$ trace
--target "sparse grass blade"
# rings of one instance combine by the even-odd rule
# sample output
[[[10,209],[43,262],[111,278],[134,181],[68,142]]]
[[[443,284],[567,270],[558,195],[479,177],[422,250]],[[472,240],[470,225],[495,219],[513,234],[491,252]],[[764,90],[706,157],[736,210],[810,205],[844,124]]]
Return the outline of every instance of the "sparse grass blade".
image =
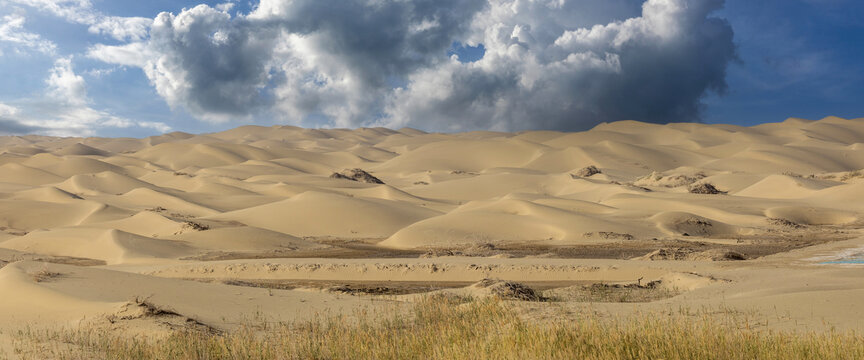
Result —
[[[720,319],[710,316],[699,317],[651,314],[620,320],[602,319],[589,315],[568,318],[553,322],[533,323],[518,317],[510,302],[492,299],[477,300],[436,295],[414,305],[411,313],[398,312],[388,315],[362,314],[350,319],[339,317],[324,318],[262,330],[251,324],[232,332],[222,334],[197,330],[177,331],[166,336],[149,338],[125,336],[94,328],[57,331],[23,331],[18,334],[16,351],[25,358],[96,359],[363,359],[715,359],[844,359],[864,358],[864,338],[857,334],[836,332],[804,333],[757,331],[737,323],[740,319]]]

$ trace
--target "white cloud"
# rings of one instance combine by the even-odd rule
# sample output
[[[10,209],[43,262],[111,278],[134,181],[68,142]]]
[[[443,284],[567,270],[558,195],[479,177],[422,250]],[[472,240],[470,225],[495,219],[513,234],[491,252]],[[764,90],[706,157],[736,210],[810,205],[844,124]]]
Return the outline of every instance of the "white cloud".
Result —
[[[88,76],[94,78],[101,78],[106,76],[112,74],[118,70],[123,69],[123,66],[115,66],[107,68],[96,68],[88,70],[83,73]]]
[[[141,17],[126,17],[110,16],[103,14],[94,8],[92,3],[88,0],[4,0],[10,3],[29,6],[65,19],[70,22],[88,26],[88,31],[92,33],[110,36],[118,40],[140,40],[146,36],[152,20]]]
[[[75,106],[81,106],[88,103],[85,80],[81,76],[76,74],[72,69],[71,58],[62,58],[55,61],[54,67],[50,70],[50,74],[46,82],[48,86],[48,95],[59,102]]]
[[[148,66],[148,59],[153,56],[148,53],[148,49],[145,43],[136,42],[128,44],[115,46],[108,46],[101,44],[97,44],[88,50],[88,56],[92,58],[100,60],[107,63],[144,68]]]
[[[227,3],[223,3],[217,4],[215,8],[220,11],[224,12],[228,12],[235,7],[236,4],[229,2]]]
[[[169,125],[159,122],[143,121],[139,121],[135,123],[139,127],[153,129],[161,133],[166,133],[171,131],[173,129]]]
[[[264,0],[252,14],[235,17],[203,4],[176,14],[162,13],[155,18],[148,41],[116,46],[97,45],[90,49],[89,56],[109,63],[140,66],[160,95],[173,107],[182,107],[199,118],[216,122],[234,119],[248,119],[251,113],[273,111],[278,116],[299,121],[316,114],[330,125],[351,126],[376,119],[372,114],[380,111],[391,80],[397,80],[418,69],[446,59],[446,52],[454,38],[468,29],[472,15],[483,6],[484,0],[399,1],[393,2],[340,2],[338,7],[329,1],[303,0],[290,2]]]
[[[56,44],[48,40],[42,39],[40,35],[33,33],[27,32],[23,30],[26,19],[24,16],[17,14],[4,15],[0,21],[0,50],[6,44],[11,45],[15,50],[20,51],[24,48],[31,49],[46,54],[53,54],[56,49]],[[4,54],[0,51],[0,57]]]
[[[16,107],[2,103],[0,103],[0,117],[9,117],[14,116],[20,113],[20,109]]]
[[[26,133],[35,132],[58,136],[86,136],[95,134],[97,130],[105,128],[125,128],[136,127],[153,129],[162,132],[171,131],[170,126],[156,122],[140,122],[113,115],[109,112],[92,108],[88,99],[85,79],[74,72],[71,58],[59,58],[55,63],[46,80],[45,97],[37,99],[27,98],[16,100],[24,106],[18,107],[0,103],[0,133]]]
[[[658,122],[699,120],[702,98],[708,91],[724,92],[726,65],[736,57],[731,28],[726,21],[710,15],[723,5],[723,0],[646,0],[640,9],[636,0],[405,0],[399,1],[263,0],[250,14],[233,16],[221,8],[200,5],[177,14],[161,13],[153,20],[149,35],[122,46],[95,45],[88,55],[105,62],[142,68],[160,96],[172,107],[182,107],[198,118],[213,121],[248,119],[255,114],[307,125],[342,126],[383,125],[392,127],[411,126],[436,130],[496,129],[507,130],[531,128],[582,129],[602,121],[634,119]],[[465,64],[446,55],[453,42],[486,47],[483,59]]]

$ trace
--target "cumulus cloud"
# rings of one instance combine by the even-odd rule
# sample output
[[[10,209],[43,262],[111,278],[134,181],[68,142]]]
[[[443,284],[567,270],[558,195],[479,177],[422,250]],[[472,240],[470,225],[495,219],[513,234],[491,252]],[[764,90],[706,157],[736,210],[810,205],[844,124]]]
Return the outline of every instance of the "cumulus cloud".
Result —
[[[260,109],[272,109],[284,118],[299,119],[316,115],[330,123],[343,126],[355,125],[375,119],[374,114],[381,111],[386,93],[392,90],[392,85],[416,70],[442,61],[453,39],[468,29],[472,15],[484,5],[481,0],[367,1],[342,2],[314,0],[282,1],[265,0],[248,16],[233,17],[227,13],[202,4],[177,14],[163,13],[155,17],[148,41],[118,46],[97,45],[90,50],[90,56],[111,63],[141,67],[161,96],[172,106],[181,106],[200,118],[217,121],[244,117]]]
[[[304,1],[265,1],[249,18],[283,24],[283,33],[273,58],[279,59],[277,85],[274,90],[275,110],[285,120],[302,119],[311,115],[326,125],[345,127],[369,124],[381,117],[394,87],[403,86],[409,76],[423,69],[437,67],[448,61],[447,51],[455,40],[467,35],[475,15],[487,5],[483,0],[356,1],[336,6],[333,1],[308,0]]]
[[[149,41],[116,46],[98,45],[90,49],[89,55],[105,62],[142,68],[158,92],[172,107],[181,106],[200,118],[218,122],[233,118],[245,118],[267,102],[263,93],[269,80],[273,49],[277,46],[278,28],[261,25],[253,26],[244,18],[234,19],[225,12],[204,5],[200,5],[176,15],[165,12],[158,15],[153,23]]]
[[[84,79],[73,71],[70,58],[62,58],[55,61],[54,67],[50,70],[50,74],[46,82],[48,86],[49,96],[58,101],[73,106],[80,106],[87,103],[86,85]]]
[[[44,11],[65,19],[70,22],[88,26],[88,32],[110,36],[118,40],[138,40],[146,37],[151,20],[143,17],[129,17],[109,16],[97,11],[89,0],[3,0],[9,3],[28,6]]]
[[[494,1],[484,14],[478,15],[472,40],[486,46],[486,55],[479,62],[464,64],[454,60],[442,67],[425,69],[412,76],[406,88],[395,91],[382,123],[389,126],[432,124],[433,128],[451,130],[486,128],[503,130],[533,128],[581,130],[603,121],[632,119],[655,122],[698,121],[701,107],[700,100],[708,90],[720,93],[726,90],[725,75],[727,64],[735,58],[732,29],[726,21],[709,16],[723,5],[723,0],[650,0],[644,3],[641,16],[602,25],[566,30],[566,26],[549,21],[563,10],[559,1]]]
[[[709,91],[724,92],[726,65],[735,58],[732,29],[726,21],[710,15],[724,4],[721,0],[585,0],[578,2],[562,0],[262,0],[250,14],[229,15],[230,6],[214,8],[202,4],[177,14],[161,13],[153,20],[148,37],[119,46],[95,45],[88,54],[107,63],[141,67],[159,94],[173,107],[182,107],[198,118],[214,121],[270,116],[295,124],[333,126],[410,126],[435,130],[495,129],[510,130],[533,128],[580,130],[602,121],[634,119],[658,122],[699,120],[702,97]],[[446,55],[454,42],[485,46],[485,56],[469,63]]]
[[[143,68],[158,92],[172,106],[183,105],[192,113],[209,120],[222,121],[231,118],[244,118],[267,102],[263,93],[270,77],[272,52],[276,44],[278,29],[264,25],[253,26],[244,18],[233,20],[229,14],[204,5],[200,5],[176,15],[165,13],[159,14],[153,23],[149,42],[143,48]],[[136,58],[142,54],[130,51]]]
[[[0,50],[4,47],[10,47],[16,51],[21,52],[27,50],[34,50],[46,54],[53,54],[56,49],[56,44],[48,40],[43,39],[40,35],[28,32],[24,30],[25,17],[19,14],[9,14],[0,18]]]

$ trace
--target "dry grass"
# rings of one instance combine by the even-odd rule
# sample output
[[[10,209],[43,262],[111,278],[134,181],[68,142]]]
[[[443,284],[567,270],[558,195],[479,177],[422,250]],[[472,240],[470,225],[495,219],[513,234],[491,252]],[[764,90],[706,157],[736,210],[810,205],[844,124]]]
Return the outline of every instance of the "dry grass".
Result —
[[[848,181],[856,178],[863,177],[864,177],[864,172],[861,171],[863,170],[856,170],[847,173],[843,175],[840,179],[842,181]]]
[[[58,277],[62,276],[62,274],[58,272],[54,272],[47,269],[48,268],[44,268],[37,271],[30,273],[31,276],[34,282],[45,282]]]
[[[673,297],[680,293],[658,286],[660,283],[655,281],[644,284],[604,284],[600,283],[589,285],[579,285],[549,290],[543,293],[553,301],[570,301],[594,303],[634,303],[649,302]]]
[[[752,330],[731,316],[720,321],[715,317],[694,318],[657,315],[617,322],[599,320],[591,315],[572,317],[552,323],[532,323],[518,317],[508,303],[498,300],[471,301],[466,299],[436,297],[417,304],[410,315],[399,312],[389,315],[373,314],[360,316],[356,322],[337,317],[265,329],[245,327],[237,331],[222,335],[198,331],[180,331],[159,338],[131,337],[93,329],[66,331],[24,331],[17,335],[17,353],[24,358],[105,359],[707,359],[797,359],[864,358],[864,338],[855,334],[833,332],[800,334]],[[37,354],[32,353],[35,346],[40,347]]]

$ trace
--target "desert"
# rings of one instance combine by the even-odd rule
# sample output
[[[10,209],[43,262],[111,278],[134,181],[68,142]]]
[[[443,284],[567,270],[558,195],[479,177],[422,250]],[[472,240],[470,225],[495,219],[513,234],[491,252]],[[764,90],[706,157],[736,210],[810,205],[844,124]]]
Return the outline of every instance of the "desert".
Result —
[[[438,297],[503,302],[531,324],[550,324],[591,314],[599,322],[653,315],[690,321],[741,316],[755,332],[861,332],[863,281],[859,274],[864,252],[864,201],[864,120],[830,117],[815,121],[794,118],[750,127],[683,123],[661,125],[627,121],[600,124],[584,133],[554,131],[430,133],[408,128],[310,129],[288,126],[246,126],[227,131],[196,135],[177,132],[144,138],[0,136],[0,348],[9,359],[64,355],[70,343],[48,333],[81,330],[160,337],[192,331],[224,335],[248,330],[248,325],[294,323],[335,316],[354,322],[361,312],[395,314]]]
[[[517,360],[864,359],[864,23],[864,0],[0,0],[0,360]]]

